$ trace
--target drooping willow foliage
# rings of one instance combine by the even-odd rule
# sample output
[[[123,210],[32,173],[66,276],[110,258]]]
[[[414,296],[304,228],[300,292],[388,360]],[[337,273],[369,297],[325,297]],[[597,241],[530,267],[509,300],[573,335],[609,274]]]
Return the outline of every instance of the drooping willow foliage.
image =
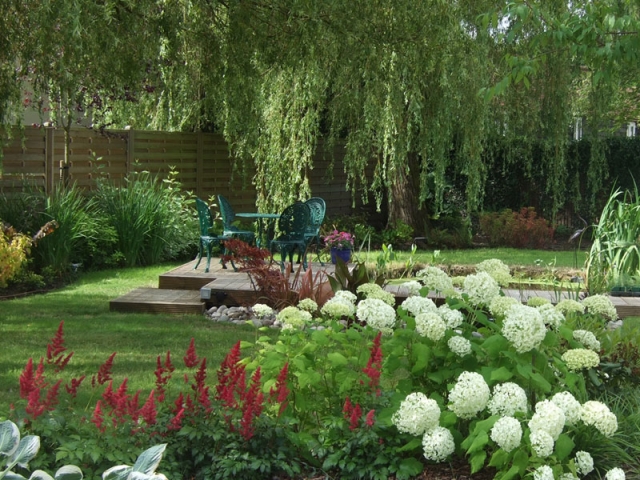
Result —
[[[628,94],[635,93],[637,9],[632,1],[568,2],[559,0],[499,2],[484,0],[255,0],[250,2],[198,0],[145,0],[143,6],[123,0],[104,1],[120,15],[146,18],[127,36],[128,41],[154,43],[136,51],[138,83],[126,85],[130,96],[104,94],[103,108],[93,111],[96,120],[113,126],[164,129],[207,129],[223,132],[246,172],[253,161],[259,206],[273,210],[309,194],[308,178],[319,144],[343,147],[348,189],[381,207],[387,201],[390,217],[416,225],[424,214],[438,211],[450,177],[464,178],[468,208],[480,208],[488,169],[500,148],[504,170],[542,171],[547,179],[546,193],[553,198],[552,211],[562,206],[566,198],[580,192],[566,190],[568,166],[567,149],[574,117],[589,117],[587,133],[597,138],[612,119],[606,114],[614,104],[618,118],[629,112]],[[123,82],[104,82],[104,68],[91,75],[74,70],[88,89],[123,86]],[[602,151],[595,147],[588,167],[591,182],[601,182],[605,176]],[[115,67],[111,76],[124,77]],[[85,35],[101,35],[86,29]]]

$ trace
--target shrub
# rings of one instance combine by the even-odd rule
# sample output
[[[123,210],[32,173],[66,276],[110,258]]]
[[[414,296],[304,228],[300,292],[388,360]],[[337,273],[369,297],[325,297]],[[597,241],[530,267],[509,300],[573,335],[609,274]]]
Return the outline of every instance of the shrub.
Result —
[[[506,210],[499,212],[481,213],[479,220],[481,232],[488,237],[490,246],[505,246],[519,248],[545,248],[549,246],[553,239],[554,230],[544,218],[538,217],[533,207],[526,207],[517,212]]]
[[[31,246],[31,239],[25,235],[17,233],[14,229],[0,221],[0,288],[6,287],[8,281],[15,277],[19,273],[27,259],[28,254]]]

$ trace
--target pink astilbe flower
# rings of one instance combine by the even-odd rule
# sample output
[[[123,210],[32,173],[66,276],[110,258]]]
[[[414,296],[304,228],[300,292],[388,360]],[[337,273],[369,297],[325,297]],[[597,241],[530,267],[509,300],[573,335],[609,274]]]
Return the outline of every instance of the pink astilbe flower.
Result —
[[[185,364],[188,368],[192,368],[198,365],[199,361],[196,352],[195,346],[195,342],[194,338],[192,338],[189,346],[186,352],[186,354],[183,358]]]
[[[378,395],[382,394],[378,388],[382,367],[382,352],[380,346],[382,332],[379,331],[373,342],[370,352],[370,357],[366,367],[362,370],[369,378],[369,387]]]

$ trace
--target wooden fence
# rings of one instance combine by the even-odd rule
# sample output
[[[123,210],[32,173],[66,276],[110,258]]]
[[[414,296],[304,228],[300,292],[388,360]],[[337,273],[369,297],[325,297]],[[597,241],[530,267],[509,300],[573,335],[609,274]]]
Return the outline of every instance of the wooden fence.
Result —
[[[129,174],[145,170],[165,176],[173,166],[184,189],[206,199],[219,193],[227,196],[237,211],[256,211],[256,191],[251,182],[252,171],[245,180],[240,174],[232,174],[232,162],[227,144],[222,135],[205,133],[159,132],[129,130],[97,132],[82,128],[72,128],[68,170],[64,173],[64,132],[53,128],[26,128],[23,135],[17,131],[12,141],[3,149],[3,173],[0,177],[0,193],[9,195],[23,190],[29,184],[50,193],[59,186],[64,174],[83,189],[94,189],[98,178],[108,178],[118,185]],[[353,209],[351,194],[345,190],[345,176],[341,162],[344,152],[339,149],[335,150],[336,165],[331,182],[326,180],[326,174],[331,165],[320,146],[311,172],[310,185],[313,195],[323,197],[327,203],[327,214],[331,216],[365,212],[375,217],[373,205],[363,205],[358,197]]]

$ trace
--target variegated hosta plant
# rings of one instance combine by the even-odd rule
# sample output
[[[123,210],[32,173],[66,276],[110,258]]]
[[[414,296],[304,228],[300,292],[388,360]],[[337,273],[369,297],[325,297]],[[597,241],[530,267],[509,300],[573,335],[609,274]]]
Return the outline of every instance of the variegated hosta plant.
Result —
[[[20,432],[16,424],[10,421],[0,422],[0,479],[1,480],[26,480],[26,477],[12,471],[14,467],[28,468],[28,464],[38,453],[40,446],[40,440],[39,436],[29,435],[21,438]],[[102,476],[103,480],[167,480],[165,476],[155,472],[162,458],[166,444],[161,444],[148,449],[140,455],[133,466],[121,465],[113,467],[104,472]],[[39,470],[33,471],[28,480],[83,480],[83,474],[79,467],[72,465],[66,465],[57,470],[53,477],[46,472]]]

